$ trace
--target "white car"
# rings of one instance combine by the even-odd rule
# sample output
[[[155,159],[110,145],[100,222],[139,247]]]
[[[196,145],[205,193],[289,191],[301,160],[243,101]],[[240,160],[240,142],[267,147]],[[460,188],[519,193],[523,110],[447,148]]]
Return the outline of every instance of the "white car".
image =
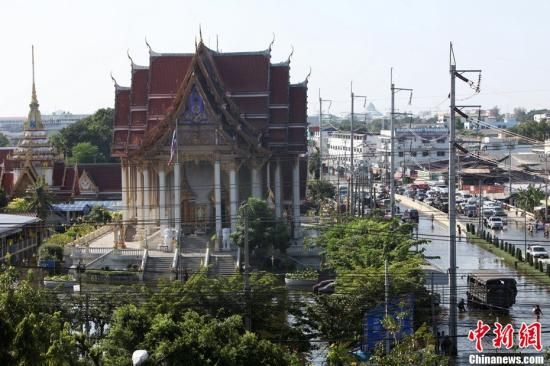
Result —
[[[540,259],[545,258],[549,258],[549,255],[545,248],[541,246],[537,245],[532,245],[527,247],[527,253],[531,255],[534,258],[538,258]]]
[[[490,216],[487,221],[487,225],[490,229],[494,230],[498,230],[503,229],[504,223],[503,225],[503,221],[500,217]]]

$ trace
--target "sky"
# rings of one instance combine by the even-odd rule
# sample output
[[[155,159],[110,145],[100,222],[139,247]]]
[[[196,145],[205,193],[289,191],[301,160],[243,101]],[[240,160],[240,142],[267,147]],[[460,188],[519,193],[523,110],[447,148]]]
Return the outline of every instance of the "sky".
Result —
[[[114,106],[114,91],[111,72],[120,85],[129,85],[130,67],[127,50],[137,64],[148,65],[145,37],[156,52],[192,52],[201,27],[204,42],[211,48],[216,49],[216,36],[220,51],[250,51],[267,49],[275,34],[271,62],[285,61],[294,47],[291,63],[291,82],[303,82],[311,67],[308,98],[308,114],[319,114],[319,90],[323,99],[332,100],[330,107],[325,103],[323,113],[349,113],[351,85],[355,94],[366,96],[382,113],[390,109],[390,67],[396,87],[414,88],[412,104],[408,106],[408,94],[398,93],[395,107],[401,111],[444,111],[448,110],[449,76],[449,42],[453,41],[458,69],[482,69],[481,92],[477,95],[460,81],[456,104],[474,104],[489,108],[497,105],[505,112],[519,106],[529,109],[550,107],[550,72],[547,17],[550,12],[550,1],[474,0],[451,1],[441,0],[275,1],[227,0],[176,1],[108,0],[83,1],[43,0],[0,1],[0,116],[21,116],[27,114],[31,93],[31,45],[35,45],[36,85],[42,113],[64,110],[77,114],[92,113],[97,109]],[[363,111],[363,99],[356,99],[356,111]]]

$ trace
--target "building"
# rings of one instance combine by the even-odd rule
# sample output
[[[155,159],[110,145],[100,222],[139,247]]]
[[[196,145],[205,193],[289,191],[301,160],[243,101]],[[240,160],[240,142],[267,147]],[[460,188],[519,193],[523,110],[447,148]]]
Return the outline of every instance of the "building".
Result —
[[[351,132],[333,131],[328,134],[327,143],[327,153],[324,160],[329,169],[332,174],[339,172],[349,171],[351,167]],[[354,143],[353,145],[354,154],[353,158],[354,162],[354,167],[368,166],[370,162],[374,160],[376,155],[376,148],[378,139],[378,135],[370,134],[354,133],[353,139]]]
[[[0,183],[2,188],[10,197],[19,196],[24,196],[29,188],[41,178],[48,186],[55,199],[59,201],[84,199],[101,200],[121,199],[120,170],[120,164],[80,164],[70,165],[66,164],[63,158],[50,143],[47,134],[39,108],[34,77],[34,52],[32,54],[33,76],[31,102],[28,115],[22,124],[23,134],[16,147],[0,148]]]
[[[394,166],[396,170],[404,167],[412,169],[430,170],[430,165],[437,162],[448,160],[448,152],[449,148],[448,135],[449,132],[447,128],[439,127],[429,127],[425,128],[396,128],[394,135],[395,161]],[[391,130],[381,130],[378,144],[376,148],[379,166],[389,168],[392,153],[391,144]]]
[[[188,233],[215,233],[219,246],[223,233],[236,228],[239,205],[250,196],[264,199],[269,198],[275,209],[276,216],[292,218],[294,238],[299,236],[300,204],[304,196],[307,173],[307,140],[307,81],[295,84],[289,82],[290,60],[280,63],[271,63],[270,51],[223,53],[208,49],[201,40],[192,54],[156,53],[149,46],[149,66],[141,66],[131,63],[131,87],[122,87],[115,83],[115,115],[112,156],[121,158],[124,221],[135,224],[141,236],[159,229],[172,228]]]
[[[64,111],[58,111],[48,115],[42,115],[41,118],[42,123],[47,134],[50,135],[83,119],[89,116],[85,114],[74,114]],[[20,138],[23,132],[23,127],[27,117],[0,117],[0,132],[12,139]]]
[[[38,224],[40,220],[36,217],[19,215],[4,214],[0,214],[0,221],[3,225],[0,225],[0,262],[6,262],[9,254],[11,264],[24,263],[30,261],[36,254],[40,239],[38,234],[39,230]]]
[[[547,113],[542,113],[536,114],[533,116],[533,120],[536,122],[547,121],[549,118],[550,120],[550,113],[546,112]]]

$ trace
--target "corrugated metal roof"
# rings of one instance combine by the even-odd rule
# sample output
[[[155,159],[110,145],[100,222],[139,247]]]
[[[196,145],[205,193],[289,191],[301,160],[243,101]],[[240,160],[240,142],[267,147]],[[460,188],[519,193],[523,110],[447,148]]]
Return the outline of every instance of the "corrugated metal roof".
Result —
[[[18,231],[25,225],[32,223],[38,222],[40,221],[37,217],[18,215],[4,214],[0,214],[0,235],[3,235]]]

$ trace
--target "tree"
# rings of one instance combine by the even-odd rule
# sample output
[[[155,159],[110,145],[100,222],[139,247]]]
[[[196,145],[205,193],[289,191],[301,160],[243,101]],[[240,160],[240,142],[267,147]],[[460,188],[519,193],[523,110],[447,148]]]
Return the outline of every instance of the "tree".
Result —
[[[269,250],[274,249],[284,253],[290,244],[288,227],[284,221],[276,218],[273,210],[268,207],[266,201],[251,197],[244,206],[239,209],[239,218],[236,230],[232,235],[234,241],[239,247],[244,247],[245,231],[245,219],[248,218],[248,239],[250,251],[252,251],[255,259],[260,260],[265,259]]]
[[[353,342],[359,341],[362,333],[362,320],[365,312],[379,305],[379,294],[384,292],[384,259],[389,261],[390,293],[395,296],[414,294],[416,309],[414,319],[416,328],[430,319],[430,314],[425,310],[430,308],[430,298],[424,286],[424,274],[420,266],[423,262],[422,251],[414,253],[410,250],[422,241],[418,242],[412,239],[410,234],[412,226],[408,224],[401,224],[396,220],[387,221],[382,218],[373,217],[365,219],[355,219],[343,224],[327,228],[316,240],[316,244],[324,249],[324,267],[336,274],[335,290],[334,294],[321,294],[315,297],[313,302],[307,304],[304,317],[300,318],[300,324],[312,329],[312,336],[338,340],[344,339]]]
[[[113,219],[112,218],[111,212],[102,206],[97,206],[96,204],[84,218],[85,222],[95,223],[99,224],[102,223],[104,224],[109,222]]]
[[[320,202],[325,200],[334,198],[336,191],[336,187],[330,181],[324,180],[318,180],[314,181],[310,181],[308,184],[308,198],[313,201]]]
[[[6,207],[9,212],[13,212],[18,213],[27,212],[31,209],[29,209],[30,203],[27,199],[18,197],[19,198],[14,198],[10,201]]]
[[[444,366],[448,365],[448,361],[446,357],[437,354],[435,345],[435,341],[427,326],[423,325],[412,335],[407,337],[402,340],[396,340],[392,349],[387,355],[380,344],[375,353],[371,360],[374,364],[392,366],[410,365],[423,366]]]
[[[308,167],[309,175],[314,177],[314,179],[319,179],[319,171],[321,164],[321,158],[319,149],[315,146],[313,153],[309,154]]]
[[[0,147],[6,147],[11,145],[10,141],[5,134],[1,133],[0,134]]]
[[[52,206],[53,198],[49,191],[49,189],[47,185],[41,177],[30,187],[31,195],[29,202],[29,210],[35,212],[37,217],[41,219],[44,223],[51,210]]]
[[[100,153],[98,147],[88,142],[82,142],[73,146],[71,150],[71,157],[72,155],[71,161],[75,163],[93,163],[102,162],[106,160],[102,153]]]
[[[529,212],[533,212],[535,207],[540,205],[541,200],[545,199],[545,194],[543,190],[539,188],[534,187],[533,185],[529,185],[526,189],[520,189],[517,195],[516,201],[518,207]]]
[[[238,315],[219,320],[206,315],[201,315],[192,310],[187,310],[178,316],[167,313],[158,313],[152,316],[134,305],[125,305],[116,310],[107,336],[100,347],[105,353],[104,365],[116,365],[127,364],[132,352],[137,349],[145,349],[149,351],[152,364],[185,365],[195,366],[208,365],[299,365],[297,357],[287,350],[266,340],[262,340],[252,333],[243,331],[242,320]]]
[[[57,134],[52,136],[50,140],[55,147],[61,152],[66,155],[70,155],[74,146],[82,142],[87,142],[97,147],[102,157],[109,160],[112,140],[112,128],[114,117],[114,112],[112,108],[105,108],[97,111],[92,115],[64,128]]]

